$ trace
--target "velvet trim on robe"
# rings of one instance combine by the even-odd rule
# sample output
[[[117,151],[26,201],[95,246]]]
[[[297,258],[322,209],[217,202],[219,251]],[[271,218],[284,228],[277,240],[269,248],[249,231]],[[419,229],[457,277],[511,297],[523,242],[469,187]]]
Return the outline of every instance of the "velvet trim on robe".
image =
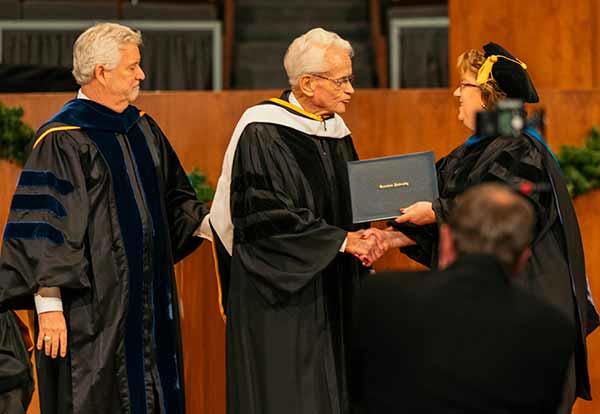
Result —
[[[45,413],[85,412],[91,414],[110,412],[135,413],[160,412],[185,413],[179,317],[172,264],[194,250],[202,240],[193,235],[207,211],[199,202],[172,148],[154,121],[132,106],[120,115],[92,101],[74,100],[38,132],[40,139],[20,178],[11,218],[15,225],[25,227],[37,221],[55,229],[63,240],[58,244],[44,236],[29,240],[14,234],[4,240],[0,286],[0,304],[11,306],[30,306],[32,294],[41,286],[60,286],[70,337],[69,353],[67,359],[51,360],[38,355],[41,403]],[[83,128],[64,128],[65,123],[71,126],[80,124]]]
[[[142,112],[131,104],[123,113],[117,113],[91,100],[76,99],[71,101],[50,121],[78,126],[84,129],[100,150],[111,171],[119,216],[119,220],[129,264],[129,297],[125,346],[131,404],[133,413],[146,413],[147,392],[155,392],[146,382],[144,372],[149,368],[144,366],[144,325],[149,324],[153,333],[152,345],[155,349],[160,379],[164,394],[161,410],[167,413],[183,413],[185,404],[181,384],[176,338],[178,334],[178,326],[174,326],[173,317],[172,290],[167,278],[161,277],[169,271],[165,266],[166,245],[165,225],[158,192],[158,182],[155,172],[155,165],[142,132],[137,124]],[[125,161],[120,143],[113,137],[116,132],[127,136],[136,165],[129,166],[142,184],[144,208],[150,211],[150,224],[144,226],[136,205],[135,195],[129,179],[131,174]],[[144,303],[147,299],[153,301],[153,315],[149,321],[143,316]],[[144,257],[148,257],[153,268],[151,280],[144,276]],[[153,251],[147,256],[143,242],[149,239]],[[144,291],[150,291],[150,297],[145,297]]]

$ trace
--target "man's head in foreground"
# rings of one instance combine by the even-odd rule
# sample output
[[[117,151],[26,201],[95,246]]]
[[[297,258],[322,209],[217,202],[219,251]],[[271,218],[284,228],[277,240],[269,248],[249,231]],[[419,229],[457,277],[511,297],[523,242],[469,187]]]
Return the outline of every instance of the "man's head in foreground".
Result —
[[[488,183],[473,187],[457,198],[446,223],[440,228],[440,256],[439,265],[441,269],[448,266],[461,256],[469,254],[485,254],[495,256],[509,274],[518,273],[525,265],[531,253],[529,247],[532,237],[535,220],[534,210],[530,203],[522,196],[504,185]]]

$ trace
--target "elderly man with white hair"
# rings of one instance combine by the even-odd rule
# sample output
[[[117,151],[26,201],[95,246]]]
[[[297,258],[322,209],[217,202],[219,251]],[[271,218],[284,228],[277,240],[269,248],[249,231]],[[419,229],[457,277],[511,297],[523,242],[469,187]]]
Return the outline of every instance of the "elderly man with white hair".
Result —
[[[185,412],[178,310],[173,264],[195,249],[202,240],[193,236],[208,211],[198,201],[185,173],[168,141],[154,120],[131,104],[137,97],[144,74],[140,66],[141,34],[123,25],[105,23],[94,26],[80,35],[74,46],[73,73],[81,88],[76,99],[70,101],[37,132],[31,154],[20,176],[4,235],[0,273],[0,305],[14,308],[35,306],[38,314],[37,361],[41,410],[43,414],[85,413],[90,414],[122,413],[141,414],[167,413],[181,414]]]
[[[284,61],[291,88],[280,97],[268,100],[248,109],[238,123],[226,152],[214,202],[209,217],[203,224],[204,233],[212,233],[219,265],[223,306],[227,319],[227,411],[231,414],[278,414],[285,413],[306,414],[349,413],[349,382],[352,378],[348,339],[355,294],[361,279],[367,270],[360,261],[370,263],[385,251],[387,242],[381,238],[365,238],[362,230],[352,224],[346,162],[358,159],[350,133],[341,117],[354,94],[352,64],[353,51],[349,43],[334,33],[317,28],[295,39],[288,49]]]

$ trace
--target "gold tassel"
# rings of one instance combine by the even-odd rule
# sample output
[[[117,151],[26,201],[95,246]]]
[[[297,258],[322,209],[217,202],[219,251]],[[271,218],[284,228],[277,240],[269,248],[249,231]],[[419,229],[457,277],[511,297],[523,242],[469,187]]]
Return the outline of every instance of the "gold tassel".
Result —
[[[522,67],[523,70],[527,70],[527,65],[523,62],[517,59],[512,59],[502,55],[490,55],[484,62],[479,70],[477,74],[476,83],[479,85],[485,84],[488,80],[493,79],[492,68],[493,70],[493,65],[497,62],[499,58],[502,58],[515,63]]]
[[[479,86],[485,83],[492,77],[493,79],[492,71],[494,63],[498,60],[498,55],[490,55],[484,62],[479,70],[477,75],[476,82]]]

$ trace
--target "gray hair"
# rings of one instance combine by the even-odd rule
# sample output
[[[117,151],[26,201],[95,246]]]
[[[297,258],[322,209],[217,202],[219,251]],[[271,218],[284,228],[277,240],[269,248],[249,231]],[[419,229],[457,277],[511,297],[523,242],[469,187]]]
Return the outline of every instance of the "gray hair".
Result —
[[[505,269],[509,271],[513,268],[521,254],[532,241],[535,221],[534,207],[525,198],[504,185],[491,183],[487,183],[473,187],[457,198],[448,218],[448,224],[451,229],[456,250],[458,255],[480,253],[493,255],[500,261]]]
[[[92,81],[96,65],[106,65],[108,69],[114,69],[118,64],[121,57],[119,49],[128,44],[132,43],[139,47],[142,43],[142,38],[141,33],[126,26],[114,23],[99,23],[89,28],[78,37],[74,44],[73,59],[73,75],[79,85],[85,85]]]
[[[321,28],[315,28],[298,37],[292,42],[287,51],[284,58],[284,65],[289,81],[290,85],[295,86],[302,75],[312,73],[324,73],[329,70],[325,58],[325,54],[330,47],[338,47],[346,51],[351,58],[355,55],[349,42],[343,39],[335,33],[327,31]]]

